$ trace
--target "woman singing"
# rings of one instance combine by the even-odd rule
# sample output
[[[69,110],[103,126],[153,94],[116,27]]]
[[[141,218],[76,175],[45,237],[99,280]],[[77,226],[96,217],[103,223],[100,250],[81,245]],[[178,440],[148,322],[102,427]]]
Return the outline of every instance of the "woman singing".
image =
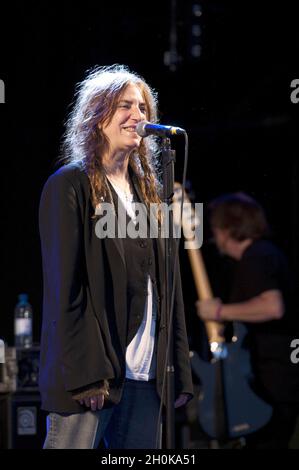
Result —
[[[43,409],[50,411],[47,420],[48,430],[44,448],[96,448],[102,438],[108,448],[155,448],[157,426],[166,354],[167,339],[163,306],[164,276],[163,240],[159,237],[151,238],[145,229],[140,237],[121,236],[116,229],[116,235],[100,236],[107,227],[99,225],[101,208],[105,203],[112,207],[107,224],[118,228],[119,210],[125,211],[125,221],[140,230],[136,217],[135,204],[142,203],[146,210],[145,225],[149,224],[149,209],[151,204],[159,205],[161,188],[157,176],[157,147],[153,137],[141,138],[136,131],[137,124],[143,120],[157,122],[157,96],[144,80],[124,66],[115,65],[108,67],[96,67],[78,87],[73,108],[68,120],[63,142],[63,164],[46,182],[41,197],[39,215],[44,287],[40,372],[40,387]],[[175,380],[175,407],[183,406],[191,399],[193,391],[179,271],[176,276],[173,329]]]

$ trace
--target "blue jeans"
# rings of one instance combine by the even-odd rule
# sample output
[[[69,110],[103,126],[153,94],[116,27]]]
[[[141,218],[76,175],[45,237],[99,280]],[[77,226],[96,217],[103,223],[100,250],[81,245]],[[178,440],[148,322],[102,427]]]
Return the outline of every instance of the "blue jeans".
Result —
[[[47,434],[43,449],[90,449],[97,448],[101,439],[104,439],[105,446],[110,449],[156,449],[156,437],[160,400],[156,391],[156,386],[154,382],[136,381],[126,379],[120,403],[111,408],[95,411],[87,411],[83,413],[69,414],[50,413],[47,418]]]

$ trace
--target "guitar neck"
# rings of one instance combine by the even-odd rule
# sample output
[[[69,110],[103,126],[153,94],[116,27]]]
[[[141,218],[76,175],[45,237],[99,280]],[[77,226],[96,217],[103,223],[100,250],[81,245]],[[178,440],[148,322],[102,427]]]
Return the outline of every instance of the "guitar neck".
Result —
[[[208,277],[202,255],[199,249],[189,249],[187,250],[193,274],[196,289],[197,293],[199,299],[204,300],[212,299],[214,297]],[[225,341],[223,334],[223,324],[218,322],[212,321],[206,321],[205,326],[207,333],[208,339],[210,344],[214,342],[221,343]]]
[[[185,238],[188,243],[188,249],[186,250],[188,254],[190,262],[197,293],[199,299],[206,300],[214,298],[207,274],[201,252],[198,248],[200,245],[199,240],[196,239],[196,233],[194,238],[194,232],[192,228],[197,224],[201,224],[192,210],[191,213],[187,210],[183,209],[181,221],[181,214],[180,207],[182,196],[182,189],[180,184],[175,183],[174,202],[174,221],[178,227],[182,224]],[[226,342],[222,332],[224,328],[222,323],[213,321],[207,321],[205,324],[209,343],[221,343]],[[191,204],[186,194],[184,196],[184,200],[187,204]]]

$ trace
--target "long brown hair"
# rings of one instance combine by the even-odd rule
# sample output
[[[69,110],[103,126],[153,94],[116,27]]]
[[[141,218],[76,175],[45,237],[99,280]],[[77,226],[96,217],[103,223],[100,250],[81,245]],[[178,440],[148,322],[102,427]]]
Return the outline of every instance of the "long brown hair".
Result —
[[[99,202],[109,194],[107,183],[101,157],[109,147],[109,141],[99,127],[104,123],[109,123],[114,115],[119,98],[129,84],[134,84],[139,87],[146,104],[146,117],[151,122],[157,122],[157,94],[145,81],[141,76],[130,71],[127,66],[115,64],[111,66],[96,67],[87,72],[86,78],[81,82],[77,84],[74,104],[66,122],[66,129],[62,143],[62,153],[59,159],[65,163],[80,162],[83,166],[89,178],[91,187],[91,198],[94,209]],[[157,161],[158,149],[155,137],[150,136],[142,140],[138,149],[131,152],[129,156],[129,164],[133,172],[137,175],[144,200],[147,205],[151,203],[160,203],[159,190],[160,186]]]

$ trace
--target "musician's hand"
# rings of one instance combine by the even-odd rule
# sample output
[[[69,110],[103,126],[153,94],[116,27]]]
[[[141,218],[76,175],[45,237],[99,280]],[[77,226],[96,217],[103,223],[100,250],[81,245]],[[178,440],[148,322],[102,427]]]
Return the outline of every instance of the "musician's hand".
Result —
[[[174,405],[176,409],[177,408],[183,406],[189,401],[190,395],[186,393],[183,393],[179,395],[179,396],[176,400]]]
[[[204,300],[198,300],[196,303],[196,307],[198,316],[204,321],[214,320],[220,320],[219,315],[222,304],[221,300],[218,298],[212,298],[214,299]]]

